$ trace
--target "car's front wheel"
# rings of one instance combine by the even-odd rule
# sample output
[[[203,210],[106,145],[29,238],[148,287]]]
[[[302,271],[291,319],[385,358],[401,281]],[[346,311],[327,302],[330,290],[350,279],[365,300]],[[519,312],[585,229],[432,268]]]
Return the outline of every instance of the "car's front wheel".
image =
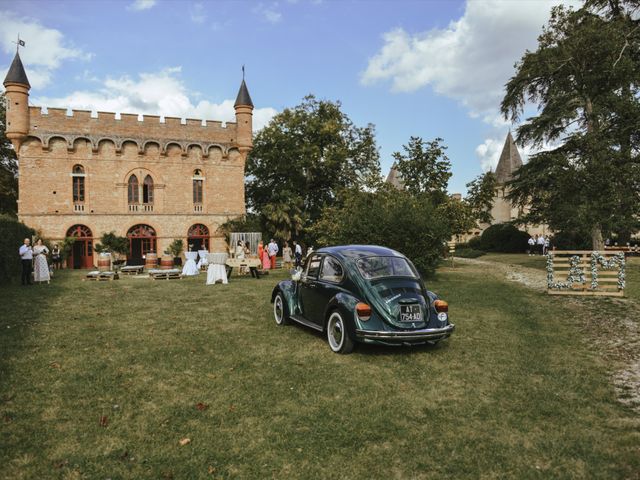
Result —
[[[332,351],[336,353],[345,354],[351,353],[353,351],[354,345],[353,341],[350,336],[344,320],[342,316],[338,311],[333,311],[329,317],[326,330],[328,343]]]
[[[274,317],[277,325],[281,326],[288,324],[289,320],[288,315],[288,308],[283,296],[282,292],[278,292],[274,298],[273,307]]]

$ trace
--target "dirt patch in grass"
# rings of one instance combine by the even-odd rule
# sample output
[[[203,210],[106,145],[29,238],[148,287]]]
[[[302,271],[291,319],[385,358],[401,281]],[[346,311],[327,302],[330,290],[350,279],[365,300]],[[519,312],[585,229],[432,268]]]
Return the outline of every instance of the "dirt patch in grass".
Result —
[[[611,377],[619,401],[640,414],[640,306],[635,299],[567,297],[554,298],[557,303],[567,306],[574,314],[572,320],[580,325],[586,341],[591,345],[597,345],[599,353],[611,367],[612,372]],[[545,271],[517,264],[498,261],[458,258],[459,263],[481,266],[488,272],[499,275],[537,291],[543,292],[547,290]],[[635,276],[638,264],[630,264],[631,274]]]

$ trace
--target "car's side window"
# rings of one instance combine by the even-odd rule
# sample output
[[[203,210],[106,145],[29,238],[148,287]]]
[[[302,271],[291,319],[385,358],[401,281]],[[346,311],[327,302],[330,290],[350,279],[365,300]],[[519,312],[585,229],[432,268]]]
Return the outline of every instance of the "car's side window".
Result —
[[[320,280],[335,283],[340,283],[343,278],[343,269],[341,264],[337,260],[330,256],[325,256],[322,264],[322,268],[320,276]]]
[[[320,269],[321,263],[321,257],[318,255],[313,255],[308,261],[307,269],[306,274],[306,278],[310,280],[315,280],[317,277]]]

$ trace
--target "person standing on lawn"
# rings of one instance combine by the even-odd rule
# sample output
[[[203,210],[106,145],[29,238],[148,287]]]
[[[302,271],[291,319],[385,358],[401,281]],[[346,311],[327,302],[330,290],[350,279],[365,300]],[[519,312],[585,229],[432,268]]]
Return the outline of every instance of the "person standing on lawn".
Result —
[[[22,270],[21,278],[21,282],[23,286],[30,285],[32,284],[31,277],[33,254],[32,248],[30,245],[30,239],[25,237],[23,244],[19,249],[19,254],[21,258]]]
[[[62,267],[62,258],[60,250],[58,244],[54,244],[52,248],[52,260],[53,268],[57,270],[61,269]]]
[[[535,243],[536,243],[532,235],[530,237],[528,241],[528,250],[527,252],[529,256],[532,256],[534,254],[535,248]]]
[[[301,266],[302,254],[302,248],[298,241],[293,241],[294,247],[295,267],[298,268]]]
[[[49,252],[48,248],[44,245],[41,239],[38,239],[35,246],[33,247],[34,261],[34,281],[38,283],[41,282],[47,282],[48,285],[50,281],[50,273],[47,259],[47,255]]]
[[[289,246],[288,242],[285,242],[283,249],[283,265],[285,269],[290,269],[293,267],[292,260],[292,250]]]
[[[540,254],[540,255],[544,255],[544,251],[545,239],[543,235],[539,235],[537,239],[538,250]]]
[[[267,248],[268,248],[268,252],[271,264],[270,268],[275,270],[276,266],[276,257],[279,250],[279,248],[274,239],[272,238]]]

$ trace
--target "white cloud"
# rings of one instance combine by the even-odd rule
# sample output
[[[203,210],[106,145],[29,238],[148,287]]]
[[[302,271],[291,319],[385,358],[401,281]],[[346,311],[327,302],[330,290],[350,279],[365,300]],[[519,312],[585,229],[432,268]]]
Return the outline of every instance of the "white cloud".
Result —
[[[75,47],[65,40],[64,35],[58,30],[42,26],[37,20],[19,16],[10,11],[0,11],[0,45],[3,51],[12,57],[16,47],[15,43],[19,34],[26,43],[26,47],[20,49],[20,56],[28,71],[29,82],[35,90],[50,84],[53,72],[61,66],[64,61],[71,60],[88,60],[93,56]],[[0,66],[0,74],[4,77],[10,65]]]
[[[273,4],[267,5],[260,3],[253,8],[253,13],[258,15],[262,17],[266,22],[274,24],[279,23],[282,19],[282,15],[278,9],[279,5],[278,2],[274,2]]]
[[[191,21],[197,24],[202,24],[206,21],[207,17],[204,10],[204,5],[201,3],[194,3],[190,8],[190,15]]]
[[[155,6],[157,2],[156,0],[136,0],[126,8],[129,10],[138,11],[140,11],[147,10]]]
[[[492,124],[503,95],[503,86],[514,73],[513,65],[527,49],[535,49],[542,26],[547,22],[551,8],[559,0],[468,0],[463,17],[450,23],[447,28],[412,34],[400,28],[389,31],[383,35],[384,45],[371,59],[361,77],[361,82],[366,85],[382,81],[390,81],[392,90],[398,92],[411,92],[429,85],[439,94],[455,99],[467,107],[472,115],[488,119]],[[578,0],[565,0],[566,4],[579,5]]]
[[[34,98],[33,103],[41,106],[127,113],[133,113],[190,118],[197,118],[224,121],[235,121],[234,100],[225,100],[218,104],[203,100],[194,103],[189,96],[196,96],[189,92],[180,78],[181,67],[171,67],[155,73],[140,73],[136,79],[127,76],[105,79],[96,91],[76,91],[64,97],[53,98],[49,97]],[[253,109],[253,126],[255,131],[263,128],[277,112],[273,107]]]
[[[486,172],[490,170],[495,171],[504,143],[504,137],[502,140],[494,138],[487,138],[483,143],[477,146],[475,152],[480,162],[483,172]]]

